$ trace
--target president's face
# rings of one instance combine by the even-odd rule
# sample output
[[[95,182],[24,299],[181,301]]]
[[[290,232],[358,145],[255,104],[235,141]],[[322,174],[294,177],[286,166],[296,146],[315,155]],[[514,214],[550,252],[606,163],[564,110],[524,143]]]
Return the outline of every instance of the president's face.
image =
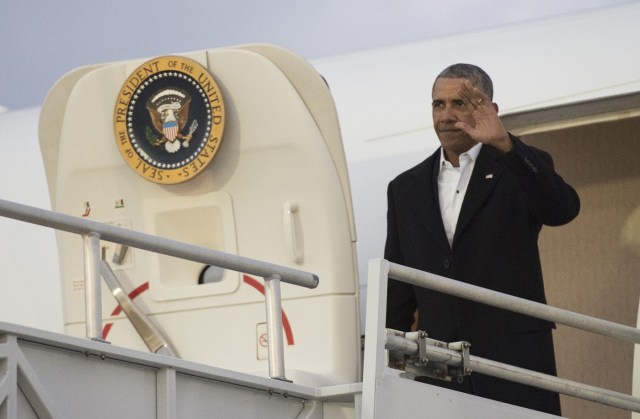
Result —
[[[477,143],[463,131],[455,127],[455,122],[464,122],[473,127],[475,126],[475,121],[472,115],[473,108],[464,100],[459,92],[465,79],[444,78],[440,78],[435,81],[432,93],[432,115],[435,130],[448,159],[451,160],[454,155],[457,162],[457,157],[468,150]]]

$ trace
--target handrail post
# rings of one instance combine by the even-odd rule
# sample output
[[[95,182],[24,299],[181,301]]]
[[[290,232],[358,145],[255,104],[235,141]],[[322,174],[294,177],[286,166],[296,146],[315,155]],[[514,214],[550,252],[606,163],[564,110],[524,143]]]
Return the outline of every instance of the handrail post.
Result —
[[[82,235],[83,239],[84,259],[85,310],[86,334],[88,339],[97,340],[102,340],[102,307],[100,273],[100,234],[93,232]]]
[[[383,259],[370,259],[368,263],[366,317],[365,331],[366,341],[364,349],[362,397],[361,402],[361,418],[376,418],[376,395],[383,376],[386,365],[385,339],[386,307],[389,271],[389,262]]]
[[[271,378],[287,381],[285,376],[283,338],[282,325],[282,311],[281,307],[280,276],[273,274],[264,278],[265,284],[265,296],[268,342],[269,374]]]

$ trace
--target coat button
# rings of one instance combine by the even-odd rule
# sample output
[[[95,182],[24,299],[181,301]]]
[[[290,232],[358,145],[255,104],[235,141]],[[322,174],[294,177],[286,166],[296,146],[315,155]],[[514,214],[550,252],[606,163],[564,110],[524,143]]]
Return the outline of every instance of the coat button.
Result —
[[[451,265],[451,263],[449,259],[445,259],[443,263],[444,263],[444,267],[447,269],[449,269]]]

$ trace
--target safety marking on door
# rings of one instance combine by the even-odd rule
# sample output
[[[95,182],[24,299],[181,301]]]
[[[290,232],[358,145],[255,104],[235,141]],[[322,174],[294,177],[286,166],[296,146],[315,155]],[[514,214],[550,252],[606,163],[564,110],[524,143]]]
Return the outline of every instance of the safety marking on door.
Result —
[[[268,360],[268,338],[267,327],[266,323],[258,323],[256,327],[256,336],[257,340],[256,353],[258,360]]]
[[[90,215],[91,209],[91,205],[89,201],[85,201],[83,205],[84,209],[82,215],[82,217],[87,217]]]
[[[286,337],[287,343],[290,346],[295,344],[291,325],[284,310],[282,308],[282,319],[283,329]],[[243,277],[243,281],[257,290],[264,295],[264,285],[253,278],[245,274]],[[149,289],[149,281],[143,283],[128,294],[131,299],[131,301]],[[104,325],[102,333],[102,338],[106,341],[109,333],[114,324],[113,322],[109,322]],[[122,311],[122,307],[118,304],[111,314],[111,316],[118,316]],[[265,334],[265,344],[266,342],[266,332]]]
[[[282,320],[283,328],[287,341],[287,345],[294,345],[294,339],[292,329],[285,311],[281,308],[282,314]],[[264,285],[259,282],[253,278],[245,274],[243,277],[243,281],[257,290],[264,295],[265,291],[264,289]]]
[[[128,294],[131,300],[133,300],[141,294],[149,289],[149,282],[147,281],[142,284]],[[106,341],[109,333],[114,324],[113,322],[109,322],[104,325],[102,333],[102,339]],[[118,304],[114,310],[112,311],[111,316],[115,316],[119,315],[122,311],[122,307]]]

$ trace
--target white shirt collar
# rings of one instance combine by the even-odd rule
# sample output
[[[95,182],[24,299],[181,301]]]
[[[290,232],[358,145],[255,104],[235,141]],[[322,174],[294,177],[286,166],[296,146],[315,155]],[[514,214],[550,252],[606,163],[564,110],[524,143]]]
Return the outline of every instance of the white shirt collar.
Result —
[[[461,154],[460,158],[461,157],[465,155],[468,155],[472,161],[476,161],[480,151],[482,145],[483,144],[479,142],[476,144],[467,151]],[[443,150],[441,146],[440,159],[440,168],[442,168],[446,160],[445,155],[444,148]]]

